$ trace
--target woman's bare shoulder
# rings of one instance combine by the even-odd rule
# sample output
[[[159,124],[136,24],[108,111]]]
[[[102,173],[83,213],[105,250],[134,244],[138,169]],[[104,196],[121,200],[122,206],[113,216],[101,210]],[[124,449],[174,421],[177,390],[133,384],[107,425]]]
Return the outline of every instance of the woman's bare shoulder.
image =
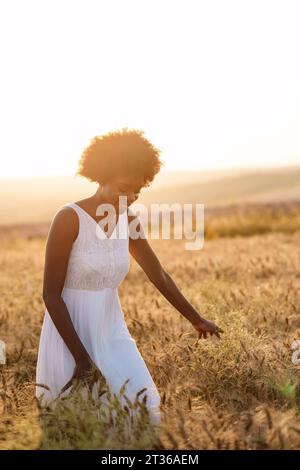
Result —
[[[52,219],[49,234],[53,235],[54,234],[65,239],[75,240],[78,234],[79,228],[79,221],[78,216],[76,212],[72,207],[68,206],[63,206],[57,210]]]

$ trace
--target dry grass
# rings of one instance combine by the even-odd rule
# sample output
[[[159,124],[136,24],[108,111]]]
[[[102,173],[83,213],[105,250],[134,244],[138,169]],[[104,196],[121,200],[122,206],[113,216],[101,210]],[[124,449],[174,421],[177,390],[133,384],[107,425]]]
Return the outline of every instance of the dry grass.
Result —
[[[151,240],[150,242],[166,269],[196,309],[206,317],[218,323],[225,330],[221,341],[197,340],[196,333],[186,319],[175,310],[150,283],[133,260],[130,272],[119,289],[120,296],[128,326],[153,376],[162,398],[163,424],[157,433],[148,425],[145,415],[134,422],[132,435],[127,434],[123,410],[118,411],[118,426],[114,428],[99,413],[99,407],[91,400],[85,400],[75,394],[73,399],[62,400],[55,409],[39,410],[34,395],[34,384],[37,349],[44,308],[41,296],[45,238],[33,237],[2,238],[0,261],[1,290],[0,303],[0,338],[7,342],[8,360],[1,370],[0,391],[1,400],[0,449],[52,449],[56,448],[133,449],[300,449],[300,406],[299,367],[291,363],[291,344],[294,339],[300,339],[300,231],[295,223],[293,230],[266,230],[261,234],[252,228],[247,237],[226,231],[226,238],[206,239],[204,247],[201,251],[186,251],[182,240]],[[256,228],[252,218],[251,226]]]

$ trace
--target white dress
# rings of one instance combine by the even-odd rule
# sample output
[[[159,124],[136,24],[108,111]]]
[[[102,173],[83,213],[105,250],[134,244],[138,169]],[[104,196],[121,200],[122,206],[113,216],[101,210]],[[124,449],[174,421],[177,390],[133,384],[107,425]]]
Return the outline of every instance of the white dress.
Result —
[[[124,393],[133,402],[137,392],[146,387],[146,391],[140,395],[141,400],[147,394],[147,405],[151,422],[158,425],[161,421],[160,402],[160,395],[134,339],[131,335],[126,324],[118,293],[118,287],[128,272],[130,265],[129,242],[129,227],[126,209],[121,215],[110,237],[106,235],[97,222],[83,209],[73,202],[64,205],[74,209],[79,217],[79,233],[71,248],[63,290],[61,295],[67,307],[75,329],[90,356],[105,378],[111,392],[118,394],[124,382],[128,379]],[[46,309],[41,331],[36,369],[36,384],[46,384],[50,390],[36,385],[35,394],[42,406],[57,398],[62,388],[71,378],[75,367],[75,361]],[[64,397],[71,391],[72,386],[59,396]]]

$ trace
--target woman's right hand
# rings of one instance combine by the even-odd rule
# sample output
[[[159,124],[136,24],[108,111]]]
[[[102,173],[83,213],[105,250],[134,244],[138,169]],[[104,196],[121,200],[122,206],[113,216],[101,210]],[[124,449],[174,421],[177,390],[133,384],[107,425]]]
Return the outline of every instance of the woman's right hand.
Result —
[[[61,389],[60,394],[61,394],[66,390],[72,385],[79,382],[79,381],[83,381],[89,388],[91,390],[94,383],[101,379],[102,382],[106,382],[105,378],[99,369],[95,364],[89,356],[76,362],[73,374],[71,378]]]
[[[197,321],[192,323],[193,326],[198,333],[198,338],[207,338],[207,336],[208,332],[212,337],[212,335],[216,335],[220,340],[220,333],[221,333],[225,332],[215,324],[212,322],[201,317],[197,320]]]

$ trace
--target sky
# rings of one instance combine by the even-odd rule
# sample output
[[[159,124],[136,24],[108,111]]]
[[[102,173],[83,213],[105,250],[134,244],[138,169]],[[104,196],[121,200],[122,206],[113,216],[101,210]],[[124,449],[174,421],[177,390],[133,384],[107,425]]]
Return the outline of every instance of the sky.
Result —
[[[93,136],[123,127],[140,129],[160,149],[165,170],[195,169],[212,170],[231,168],[280,166],[300,164],[300,63],[299,59],[300,31],[299,25],[300,1],[226,0],[106,0],[0,0],[0,142],[0,178],[45,175],[75,174],[81,152]]]

